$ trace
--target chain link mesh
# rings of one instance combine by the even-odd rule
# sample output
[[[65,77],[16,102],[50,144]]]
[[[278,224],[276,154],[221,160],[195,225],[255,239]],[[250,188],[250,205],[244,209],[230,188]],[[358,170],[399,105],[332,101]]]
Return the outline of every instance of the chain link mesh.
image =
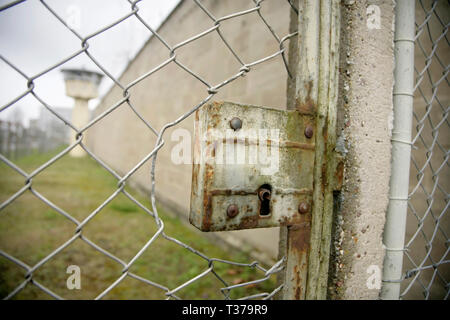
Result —
[[[401,297],[405,299],[448,299],[450,294],[449,241],[449,217],[448,213],[449,201],[449,127],[448,117],[449,109],[449,41],[447,36],[450,20],[449,2],[445,1],[421,1],[416,1],[415,73],[413,132],[410,181],[410,191],[408,203],[407,230],[404,253],[404,276]]]
[[[211,27],[177,44],[171,44],[149,25],[139,13],[139,1],[128,1],[130,8],[121,18],[86,36],[78,33],[52,7],[47,1],[40,0],[42,7],[59,20],[61,27],[66,29],[79,40],[81,48],[63,59],[34,75],[28,75],[9,58],[0,55],[2,61],[26,80],[26,89],[17,97],[0,107],[0,112],[13,107],[23,98],[31,96],[56,117],[72,129],[76,134],[76,141],[32,172],[26,172],[10,159],[0,153],[0,160],[23,177],[24,186],[0,205],[0,211],[28,192],[73,223],[76,229],[67,241],[34,265],[29,265],[8,252],[0,251],[0,255],[25,270],[25,279],[4,298],[11,299],[27,286],[33,285],[57,300],[63,298],[35,279],[34,275],[42,266],[76,241],[82,241],[99,252],[122,266],[122,274],[95,298],[100,300],[128,276],[165,292],[167,299],[179,299],[178,292],[211,273],[224,286],[220,289],[225,299],[230,299],[230,292],[234,289],[265,281],[284,267],[284,259],[277,262],[270,268],[264,268],[259,262],[241,263],[212,258],[207,256],[198,250],[165,233],[164,221],[160,218],[156,205],[155,188],[155,169],[158,152],[164,145],[163,135],[167,129],[177,125],[210,100],[223,87],[237,79],[246,75],[254,67],[278,56],[282,57],[288,74],[284,43],[290,39],[295,38],[296,33],[279,36],[265,19],[260,9],[264,4],[264,0],[254,0],[251,7],[246,10],[237,12],[221,17],[216,17],[199,0],[193,0],[197,9],[203,11],[205,18],[211,20]],[[35,80],[81,55],[86,55],[123,93],[123,97],[81,128],[76,127],[62,116],[35,91],[36,85]],[[36,190],[32,180],[77,146],[85,150],[88,155],[117,179],[117,188],[104,202],[81,221],[59,207]],[[123,83],[102,65],[101,61],[94,56],[89,49],[89,41],[103,33],[108,32],[124,21],[133,18],[138,19],[151,35],[159,40],[167,49],[167,58],[154,68],[127,84]],[[127,105],[156,137],[156,143],[152,151],[145,156],[137,165],[124,175],[120,175],[92,152],[84,142],[84,138],[88,130],[122,105]],[[132,104],[130,89],[141,81],[156,74],[170,64],[174,64],[197,80],[205,86],[206,98],[200,99],[198,103],[180,117],[165,124],[159,132],[144,118]],[[119,194],[124,195],[153,218],[158,228],[156,232],[150,236],[144,246],[128,261],[124,261],[85,236],[82,232],[95,216]],[[163,238],[193,253],[204,260],[205,270],[175,288],[169,288],[164,285],[130,272],[130,268],[145,251],[150,249],[157,238]],[[233,76],[217,84],[211,84],[179,61],[177,57],[177,50],[215,31],[241,67]],[[255,61],[245,62],[232,47],[220,30],[221,22],[256,13],[269,31],[280,50]],[[151,182],[151,209],[145,206],[125,190],[126,183],[135,172],[151,160],[151,170],[149,174]],[[215,265],[220,263],[259,270],[262,274],[260,279],[248,282],[230,285],[215,270]],[[263,292],[242,297],[240,299],[269,299],[282,289],[282,284],[270,292]],[[0,7],[0,12],[21,4],[24,1],[14,1]],[[297,13],[296,9],[289,0],[290,8]]]
[[[32,172],[26,172],[5,155],[0,154],[0,160],[23,177],[25,185],[0,205],[0,211],[28,192],[75,225],[75,231],[66,242],[36,263],[30,266],[10,253],[0,250],[0,255],[25,270],[25,279],[4,298],[11,299],[28,285],[33,285],[57,300],[63,298],[33,278],[35,272],[59,253],[77,241],[82,241],[123,267],[122,274],[96,297],[100,300],[128,276],[164,292],[168,299],[179,299],[178,292],[211,273],[223,286],[220,291],[225,299],[229,299],[232,289],[266,281],[274,274],[282,270],[284,258],[269,268],[263,268],[259,262],[241,263],[212,258],[164,232],[164,222],[158,214],[155,192],[155,171],[158,152],[164,145],[163,136],[166,130],[177,125],[214,97],[224,86],[245,75],[254,67],[278,56],[282,56],[288,75],[290,75],[285,55],[285,42],[296,37],[296,33],[279,36],[264,17],[260,9],[264,4],[263,0],[253,0],[253,6],[246,10],[237,12],[221,17],[216,17],[199,0],[193,0],[197,9],[202,11],[211,22],[211,27],[174,45],[165,40],[158,32],[151,27],[139,13],[139,1],[128,1],[131,9],[117,20],[86,36],[79,34],[44,0],[40,4],[80,41],[82,48],[34,75],[26,74],[8,58],[0,55],[1,60],[25,79],[27,87],[21,94],[0,107],[0,112],[15,106],[22,99],[31,96],[56,117],[76,132],[76,141]],[[416,79],[414,102],[414,129],[410,190],[408,209],[407,234],[405,245],[404,276],[401,298],[448,298],[450,293],[449,280],[449,218],[448,214],[449,198],[448,192],[449,140],[448,104],[449,42],[447,36],[449,21],[448,1],[424,1],[418,0],[416,6],[416,24],[417,28],[415,61]],[[77,128],[60,114],[35,91],[35,80],[81,55],[85,55],[124,93],[122,98],[81,128]],[[113,194],[81,222],[39,193],[33,185],[33,179],[77,146],[83,148],[89,156],[117,179],[117,187]],[[122,83],[107,70],[89,50],[89,40],[109,31],[122,22],[134,18],[138,19],[151,35],[167,48],[167,58],[154,68],[127,84]],[[137,165],[124,175],[120,175],[92,152],[83,142],[84,135],[90,128],[122,105],[128,106],[156,138],[155,147]],[[153,76],[170,64],[174,64],[205,86],[206,98],[199,98],[199,103],[178,118],[166,124],[157,132],[132,104],[130,89],[144,79]],[[123,194],[153,218],[158,228],[157,232],[151,235],[143,247],[128,261],[124,261],[92,241],[82,234],[83,228],[106,206],[119,194]],[[159,238],[170,241],[204,259],[205,270],[175,288],[170,288],[130,272],[130,268],[136,261]],[[177,50],[215,31],[241,67],[234,75],[217,84],[212,85],[177,59]],[[276,52],[255,61],[245,62],[229,43],[220,29],[222,22],[245,16],[256,13],[269,31],[279,48]],[[147,162],[151,162],[151,209],[145,206],[124,189],[132,175]],[[220,263],[259,270],[262,274],[260,279],[248,282],[231,285],[218,274],[214,267]],[[272,291],[241,297],[242,299],[271,298],[282,289],[281,285]],[[0,8],[0,13],[25,1],[12,1]],[[287,1],[294,12],[299,14],[291,1]]]

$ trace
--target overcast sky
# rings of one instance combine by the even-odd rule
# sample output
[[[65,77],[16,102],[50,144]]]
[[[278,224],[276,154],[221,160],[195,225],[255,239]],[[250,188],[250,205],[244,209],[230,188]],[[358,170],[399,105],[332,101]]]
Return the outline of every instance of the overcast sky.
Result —
[[[81,42],[37,0],[29,0],[0,12],[0,54],[29,76],[33,76],[69,56],[81,48]],[[133,16],[111,29],[89,40],[89,52],[110,72],[115,76],[119,76],[127,64],[152,34]],[[127,0],[46,0],[49,6],[83,36],[88,35],[124,16],[132,10]],[[35,80],[35,92],[47,103],[53,106],[64,107],[71,107],[74,101],[65,95],[65,88],[60,68],[83,68],[100,72],[93,62],[83,53],[72,60]],[[9,102],[27,89],[26,80],[2,61],[0,59],[0,106]],[[140,16],[153,28],[157,28],[180,0],[144,0],[138,3]],[[26,122],[31,118],[38,116],[42,108],[34,97],[29,95],[1,113],[0,118],[9,117],[14,108],[19,107],[24,113]],[[111,81],[103,80],[100,89],[100,95],[104,94],[111,85]],[[0,0],[1,7],[13,0]],[[91,109],[98,103],[97,99],[90,102]]]

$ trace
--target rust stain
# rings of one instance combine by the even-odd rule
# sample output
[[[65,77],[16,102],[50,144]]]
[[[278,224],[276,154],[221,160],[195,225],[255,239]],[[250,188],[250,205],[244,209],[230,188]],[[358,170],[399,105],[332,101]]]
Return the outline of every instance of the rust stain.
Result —
[[[283,216],[283,217],[278,220],[278,221],[280,225],[281,226],[285,226],[290,225],[290,221],[291,222],[289,218],[285,216]]]
[[[212,120],[208,121],[208,128],[216,128],[220,122],[220,117],[218,113],[210,113],[211,117],[209,118]]]
[[[226,196],[237,195],[243,195],[241,196],[250,195],[255,195],[258,193],[255,191],[240,190],[226,189],[215,189],[210,191],[211,195],[215,196],[218,195]]]
[[[205,183],[203,198],[203,202],[204,214],[202,224],[202,231],[210,231],[211,226],[212,222],[211,220],[212,218],[212,196],[208,191],[212,181],[212,177],[214,173],[213,170],[212,166],[206,163],[205,166],[205,174],[204,185]]]
[[[211,105],[213,105],[216,109],[217,107],[217,109],[221,107],[223,103],[222,101],[213,101]]]
[[[300,253],[303,252],[307,252],[309,248],[310,242],[311,225],[308,221],[303,223],[296,224],[289,227],[290,240],[291,244],[290,248]]]
[[[214,102],[206,107],[210,109],[207,111],[208,117],[207,125],[207,129],[215,128],[220,124],[221,120],[219,112],[219,110],[223,103],[219,102]]]
[[[277,190],[277,194],[281,194],[279,195],[283,196],[283,194],[290,195],[288,194],[299,195],[311,195],[313,194],[313,190],[311,189],[303,188],[299,190],[293,190],[292,192],[288,192],[284,193],[283,192],[282,190],[278,191]]]
[[[222,144],[230,143],[237,144],[242,144],[245,146],[256,145],[254,146],[264,145],[270,148],[273,144],[282,148],[289,148],[307,150],[315,150],[315,143],[301,143],[293,141],[276,141],[267,139],[263,142],[259,139],[251,139],[247,138],[243,139],[238,139],[236,136],[232,139],[222,138]]]
[[[337,167],[335,173],[335,190],[340,190],[342,189],[344,174],[344,162],[342,161],[338,161]]]
[[[300,264],[294,266],[293,269],[292,279],[295,290],[293,293],[294,299],[299,300],[303,298],[304,293],[304,289],[306,285],[306,280],[302,277],[307,270],[308,263],[306,262],[308,253],[310,248],[311,225],[310,221],[311,217],[310,213],[305,215],[309,216],[307,221],[300,223],[296,224],[288,227],[288,236],[289,234],[288,243],[288,247],[291,252],[296,259],[300,259],[302,257],[303,262]]]
[[[284,216],[279,219],[278,221],[281,227],[282,226],[288,226],[292,225],[296,223],[298,223],[301,221],[295,221],[298,220],[298,216],[299,215],[295,214],[290,218],[288,216]]]
[[[253,215],[255,216],[250,216],[242,218],[241,223],[240,221],[239,228],[242,229],[249,229],[254,228],[258,225],[259,215]]]
[[[210,195],[209,195],[207,191],[205,191],[204,194],[204,198],[203,202],[204,208],[204,214],[202,224],[202,231],[210,231],[211,226],[212,222],[211,223],[212,213],[212,199]]]
[[[216,156],[217,143],[215,141],[212,149],[211,152],[211,157],[213,158],[217,157]]]
[[[322,182],[321,186],[322,190],[322,194],[325,194],[325,190],[328,183],[327,168],[327,164],[325,160],[324,163],[322,165]]]
[[[296,286],[295,285],[296,289],[294,295],[294,299],[296,300],[300,300],[302,291],[301,283],[302,285],[302,279],[300,271],[297,264],[294,267],[294,275]]]
[[[311,93],[313,85],[313,81],[311,79],[309,82],[305,84],[305,88],[307,92],[307,95],[305,99],[302,103],[297,99],[296,107],[298,111],[302,114],[315,114],[316,108],[317,110],[316,103],[311,97]]]
[[[209,186],[214,174],[214,171],[211,165],[207,163],[205,163],[205,184],[206,182]]]
[[[300,224],[309,224],[311,221],[311,216],[308,214],[299,214],[298,212],[294,212],[290,218],[288,216],[284,216],[277,220],[281,227],[282,226],[292,226]],[[288,212],[292,210],[292,208],[288,208]]]
[[[192,185],[191,189],[194,190],[196,190],[198,185],[198,180],[199,164],[193,164]]]
[[[286,147],[287,148],[295,148],[307,150],[313,150],[315,149],[315,145],[312,143],[308,144],[289,141],[285,141],[282,146]]]
[[[195,120],[198,121],[199,121],[199,115],[200,109],[198,109],[195,113]]]
[[[301,290],[299,286],[297,286],[295,294],[295,298],[296,300],[300,300],[300,298]]]

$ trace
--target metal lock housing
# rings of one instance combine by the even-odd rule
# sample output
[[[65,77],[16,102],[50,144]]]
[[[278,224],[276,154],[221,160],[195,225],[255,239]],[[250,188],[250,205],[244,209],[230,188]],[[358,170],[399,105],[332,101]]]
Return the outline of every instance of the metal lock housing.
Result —
[[[195,115],[195,135],[190,217],[191,224],[203,231],[222,231],[282,226],[301,223],[310,221],[311,214],[315,149],[313,136],[314,116],[298,112],[224,102],[214,102],[199,109]]]

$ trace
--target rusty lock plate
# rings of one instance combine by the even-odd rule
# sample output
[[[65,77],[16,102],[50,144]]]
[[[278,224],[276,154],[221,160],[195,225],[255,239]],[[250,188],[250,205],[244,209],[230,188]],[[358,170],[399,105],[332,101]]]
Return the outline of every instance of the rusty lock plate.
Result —
[[[195,115],[195,129],[194,158],[191,199],[190,222],[202,231],[220,231],[282,226],[301,223],[309,220],[312,197],[314,158],[315,154],[314,137],[314,116],[302,114],[297,111],[280,110],[262,107],[236,104],[227,102],[214,102],[199,109]]]

